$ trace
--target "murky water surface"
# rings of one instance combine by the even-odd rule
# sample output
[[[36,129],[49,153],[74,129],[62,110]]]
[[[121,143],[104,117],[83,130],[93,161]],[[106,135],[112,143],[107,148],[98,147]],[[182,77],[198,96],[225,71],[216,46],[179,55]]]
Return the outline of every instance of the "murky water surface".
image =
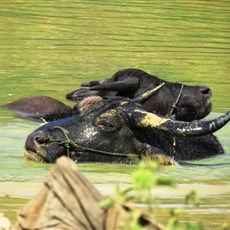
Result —
[[[181,82],[192,85],[207,85],[213,89],[213,112],[209,117],[215,117],[229,110],[230,106],[229,94],[230,82],[230,2],[225,0],[215,1],[172,1],[168,0],[160,1],[93,1],[52,1],[34,0],[30,1],[14,0],[0,1],[0,104],[4,104],[21,97],[35,95],[46,95],[51,96],[71,105],[65,98],[65,94],[78,87],[84,81],[109,77],[118,70],[129,67],[139,68],[170,81]],[[178,183],[177,188],[160,188],[153,191],[162,201],[163,212],[160,218],[166,220],[168,216],[167,212],[170,208],[183,206],[183,196],[191,189],[196,189],[203,202],[199,208],[194,209],[187,207],[183,216],[187,219],[202,221],[206,229],[218,229],[223,222],[228,222],[230,218],[230,125],[228,125],[216,133],[226,151],[225,155],[193,162],[189,165],[179,168],[168,167],[161,170],[158,175],[171,175]],[[28,161],[23,158],[25,137],[40,124],[17,118],[14,113],[0,109],[0,211],[4,211],[14,221],[16,210],[28,200],[22,199],[33,197],[39,189],[49,170],[53,166]],[[80,168],[87,178],[104,194],[109,194],[113,192],[115,184],[125,186],[130,183],[130,174],[137,166],[129,165],[79,164]]]

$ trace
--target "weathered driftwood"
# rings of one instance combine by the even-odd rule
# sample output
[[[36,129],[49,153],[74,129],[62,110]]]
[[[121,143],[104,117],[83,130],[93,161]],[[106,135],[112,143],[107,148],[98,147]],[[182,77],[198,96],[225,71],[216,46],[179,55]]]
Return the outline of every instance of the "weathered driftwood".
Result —
[[[31,201],[19,212],[18,219],[19,224],[22,229],[95,229],[101,229],[103,222],[104,210],[98,207],[98,202],[102,201],[102,196],[85,178],[76,168],[76,164],[66,158],[65,158],[58,161],[58,162],[51,171],[42,189],[35,198]]]
[[[128,229],[128,214],[130,210],[130,206],[123,206],[115,205],[107,209],[102,208],[97,204],[105,198],[96,190],[96,189],[80,172],[77,168],[75,163],[66,158],[61,157],[51,171],[42,188],[38,195],[19,211],[18,218],[18,224],[17,229],[35,229],[39,230],[58,229],[98,230]],[[140,223],[144,226],[148,226],[149,229],[154,229],[159,230],[163,228],[159,225],[154,223],[147,215],[143,214],[140,218]]]

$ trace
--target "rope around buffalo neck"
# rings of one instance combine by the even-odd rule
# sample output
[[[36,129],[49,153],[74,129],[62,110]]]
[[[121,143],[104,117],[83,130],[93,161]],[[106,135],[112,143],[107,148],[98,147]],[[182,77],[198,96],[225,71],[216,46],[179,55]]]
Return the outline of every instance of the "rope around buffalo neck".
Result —
[[[56,143],[60,145],[62,145],[66,148],[67,152],[67,156],[70,157],[70,150],[71,146],[75,148],[78,148],[82,150],[86,150],[88,151],[97,153],[105,155],[121,157],[138,158],[139,158],[138,155],[130,153],[126,154],[111,152],[104,151],[87,147],[83,146],[80,145],[76,143],[69,138],[67,134],[69,132],[64,128],[59,126],[55,126],[51,129],[58,129],[62,131],[65,137],[65,139],[54,139],[50,136],[44,139],[44,138],[42,139],[47,141],[50,143]]]
[[[173,103],[169,112],[166,116],[167,117],[171,119],[175,120],[175,116],[174,112],[177,107],[177,105],[179,102],[180,98],[181,98],[184,87],[183,83],[182,85],[181,83],[181,87],[177,98],[175,102]],[[173,137],[173,144],[172,142],[173,150],[173,155],[175,154],[176,150],[176,137]]]
[[[167,117],[171,119],[175,119],[174,114],[175,116],[174,112],[177,107],[178,104],[182,95],[183,89],[184,89],[184,85],[182,84],[181,83],[181,87],[177,98],[175,102],[173,103],[169,112],[166,116]]]

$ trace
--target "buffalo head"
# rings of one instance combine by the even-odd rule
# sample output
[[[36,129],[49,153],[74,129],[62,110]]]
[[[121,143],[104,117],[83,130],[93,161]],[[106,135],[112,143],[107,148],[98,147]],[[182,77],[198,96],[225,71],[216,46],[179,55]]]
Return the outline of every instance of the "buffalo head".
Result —
[[[116,97],[105,100],[99,97],[92,97],[94,102],[96,98],[96,103],[92,103],[92,98],[87,98],[82,101],[80,107],[82,108],[80,114],[67,118],[49,123],[41,127],[29,135],[25,145],[27,158],[33,160],[53,163],[59,157],[63,155],[67,155],[78,162],[105,162],[128,163],[136,161],[135,155],[138,158],[148,155],[155,159],[159,159],[162,157],[171,163],[175,161],[171,157],[175,158],[175,160],[200,158],[205,156],[209,156],[211,148],[215,155],[223,151],[221,146],[211,133],[219,129],[227,123],[230,119],[230,112],[218,118],[211,121],[200,121],[186,122],[173,120],[150,113],[145,111],[141,105],[123,97]]]
[[[114,74],[111,78],[104,80],[87,82],[82,84],[85,88],[81,88],[66,95],[67,99],[79,102],[84,98],[90,96],[100,96],[104,98],[109,98],[117,96],[127,97],[131,99],[136,98],[146,91],[156,87],[164,83],[164,86],[157,91],[147,100],[143,104],[144,110],[166,116],[172,116],[173,115],[176,120],[190,121],[200,119],[204,117],[210,113],[212,107],[211,100],[212,94],[210,88],[203,86],[189,86],[165,81],[138,69],[124,69]]]

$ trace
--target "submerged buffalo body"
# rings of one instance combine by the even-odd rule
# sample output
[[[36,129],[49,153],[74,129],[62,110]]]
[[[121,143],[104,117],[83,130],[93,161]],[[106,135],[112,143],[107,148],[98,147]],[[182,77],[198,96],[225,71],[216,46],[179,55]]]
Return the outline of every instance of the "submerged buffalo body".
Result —
[[[137,69],[124,69],[114,74],[112,78],[105,80],[84,83],[83,86],[86,86],[66,95],[67,99],[78,102],[74,109],[67,106],[53,98],[42,96],[22,98],[15,101],[4,106],[6,108],[17,112],[23,117],[30,119],[41,121],[42,120],[51,121],[70,116],[73,114],[78,113],[79,108],[78,103],[85,98],[89,96],[100,96],[105,99],[120,96],[130,98],[130,99],[137,98],[145,92],[149,90],[156,89],[152,95],[142,101],[144,109],[147,111],[170,117],[172,116],[177,120],[189,121],[202,118],[209,114],[212,107],[211,100],[212,94],[210,89],[205,86],[188,86],[176,83],[167,82],[145,72]]]
[[[129,163],[137,161],[135,157],[140,158],[147,156],[156,160],[163,159],[166,163],[173,164],[179,160],[186,160],[197,159],[223,153],[223,148],[214,135],[211,134],[226,124],[230,119],[230,112],[212,121],[200,121],[186,122],[173,120],[150,113],[145,111],[141,105],[123,97],[116,97],[112,99],[103,100],[97,97],[97,103],[88,102],[93,99],[85,99],[85,103],[82,103],[82,108],[80,114],[71,117],[48,123],[29,135],[25,144],[26,152],[26,157],[31,160],[47,162],[55,162],[57,158],[63,155],[67,155],[77,162],[88,162]],[[90,104],[90,106],[83,106]]]
[[[87,88],[81,88],[66,95],[67,99],[72,100],[77,102],[88,96],[100,96],[104,98],[110,98],[116,96],[126,97],[132,99],[141,95],[145,92],[161,85],[161,87],[147,100],[142,103],[145,110],[151,112],[166,116],[166,115],[171,116],[173,115],[176,120],[188,121],[201,119],[209,114],[212,108],[211,99],[212,94],[210,88],[203,86],[189,86],[177,83],[168,82],[158,78],[143,71],[138,69],[124,69],[114,74],[113,77],[105,80],[93,81],[81,84]]]

